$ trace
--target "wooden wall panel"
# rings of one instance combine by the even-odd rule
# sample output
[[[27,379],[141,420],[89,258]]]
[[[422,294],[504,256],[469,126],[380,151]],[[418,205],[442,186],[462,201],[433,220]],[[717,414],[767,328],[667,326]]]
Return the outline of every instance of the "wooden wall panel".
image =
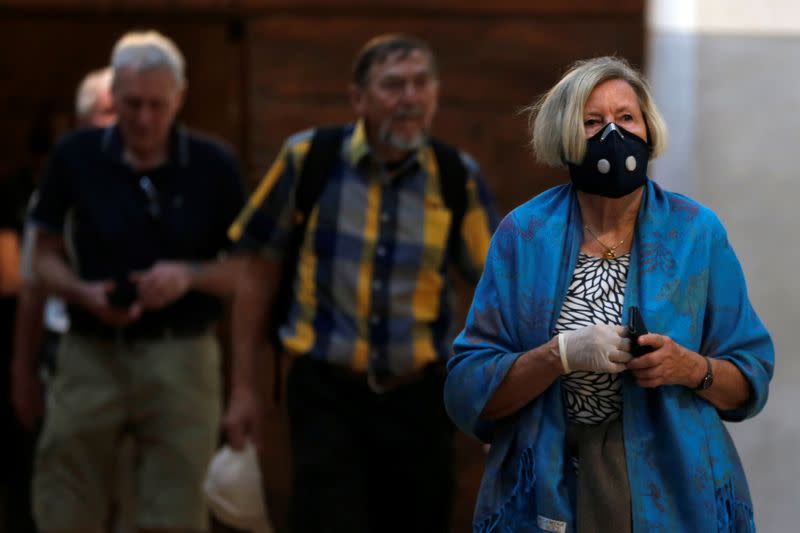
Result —
[[[262,18],[252,22],[249,33],[252,82],[251,168],[263,167],[275,153],[285,135],[316,124],[351,119],[346,89],[349,83],[352,58],[361,45],[371,36],[385,31],[410,31],[428,40],[437,53],[442,81],[441,109],[435,125],[435,132],[447,140],[469,150],[483,166],[504,212],[538,192],[564,178],[564,173],[536,167],[527,148],[526,118],[518,115],[518,110],[531,102],[554,83],[568,65],[577,59],[609,54],[625,56],[638,66],[642,59],[642,20],[634,16],[542,19],[534,17],[497,17],[489,21],[471,17],[430,18],[426,17],[319,17],[288,15]],[[526,180],[514,179],[524,173]]]
[[[236,0],[0,0],[0,9],[4,8],[29,11],[50,12],[57,11],[74,13],[79,12],[120,12],[125,11],[152,12],[159,13],[181,11],[211,11],[216,12],[233,10],[240,3]]]
[[[563,70],[566,63],[577,58],[634,51],[634,59],[641,59],[636,47],[641,38],[641,22],[635,17],[543,20],[534,18],[504,17],[489,22],[473,17],[438,19],[419,17],[394,17],[390,19],[362,17],[312,17],[295,15],[267,17],[254,23],[251,32],[254,72],[270,76],[269,95],[281,97],[341,98],[348,81],[352,58],[368,37],[384,31],[403,31],[418,35],[429,41],[438,56],[445,90],[443,102],[490,107],[509,102],[524,102],[531,98],[531,89],[540,90]],[[600,34],[592,39],[577,39],[594,33]]]
[[[636,14],[642,12],[642,0],[496,0],[492,2],[481,0],[0,0],[0,9],[7,8],[34,10],[50,10],[57,9],[89,11],[136,11],[165,12],[185,10],[221,13],[262,14],[266,12],[308,11],[344,11],[349,10],[383,12],[467,13],[490,14],[500,13],[549,15],[558,14],[573,15],[577,13],[592,14],[627,13]]]
[[[252,11],[265,10],[284,10],[300,9],[317,11],[326,9],[337,10],[351,9],[376,11],[383,10],[391,10],[403,12],[433,12],[494,14],[498,13],[527,14],[562,14],[573,15],[577,13],[642,13],[642,0],[496,0],[489,2],[482,0],[237,0],[231,3],[239,8]]]
[[[181,119],[193,127],[225,139],[235,147],[246,146],[244,136],[240,45],[230,40],[227,24],[198,21],[163,20],[152,16],[125,17],[109,15],[78,18],[42,17],[12,17],[0,19],[0,101],[11,103],[4,108],[0,161],[5,168],[23,163],[27,148],[27,135],[35,116],[52,114],[61,125],[68,126],[72,116],[76,86],[86,72],[108,64],[111,48],[118,37],[132,27],[145,28],[156,27],[176,41],[186,57],[189,88]]]

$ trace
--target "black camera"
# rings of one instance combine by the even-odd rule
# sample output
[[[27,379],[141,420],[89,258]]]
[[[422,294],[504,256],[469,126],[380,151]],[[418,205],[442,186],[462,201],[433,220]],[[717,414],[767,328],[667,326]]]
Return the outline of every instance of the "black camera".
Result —
[[[114,288],[108,296],[108,301],[111,306],[119,308],[128,308],[138,299],[138,292],[137,285],[130,280],[126,275],[115,279],[114,284]]]

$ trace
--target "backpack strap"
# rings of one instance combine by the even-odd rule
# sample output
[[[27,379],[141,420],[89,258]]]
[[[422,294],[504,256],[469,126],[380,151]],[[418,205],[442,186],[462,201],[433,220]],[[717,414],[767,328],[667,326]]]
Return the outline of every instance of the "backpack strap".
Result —
[[[345,132],[345,126],[327,126],[316,129],[313,135],[310,147],[304,159],[299,177],[295,196],[296,208],[296,214],[302,215],[301,222],[296,224],[294,237],[292,245],[299,249],[304,235],[308,216],[319,199],[329,176],[337,161]]]
[[[297,181],[295,193],[295,209],[293,219],[294,223],[284,258],[281,278],[272,308],[272,319],[269,328],[270,339],[275,349],[273,393],[276,405],[280,402],[281,388],[283,347],[278,332],[280,326],[287,320],[293,297],[294,278],[297,271],[300,253],[307,227],[309,215],[318,201],[323,191],[330,173],[336,165],[345,131],[344,126],[328,126],[315,129],[309,149],[305,157]]]
[[[448,250],[452,260],[457,262],[461,249],[461,226],[466,209],[467,199],[466,188],[467,172],[458,150],[438,139],[432,138],[430,142],[433,149],[439,170],[441,193],[445,204],[452,213],[452,219],[448,245]]]
[[[272,315],[272,340],[276,347],[280,347],[280,341],[277,334],[277,330],[287,317],[293,296],[293,282],[297,270],[300,252],[306,232],[309,216],[322,193],[328,177],[336,162],[344,133],[344,128],[339,126],[330,126],[317,129],[313,135],[309,149],[304,159],[295,190],[295,208],[292,227],[284,258],[281,279]]]

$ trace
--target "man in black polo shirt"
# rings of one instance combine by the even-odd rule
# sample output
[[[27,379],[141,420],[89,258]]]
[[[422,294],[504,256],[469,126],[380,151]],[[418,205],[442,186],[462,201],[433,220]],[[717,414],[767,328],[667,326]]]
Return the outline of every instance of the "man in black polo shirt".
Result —
[[[220,298],[231,292],[237,264],[217,257],[227,244],[226,229],[244,201],[235,159],[215,143],[190,134],[174,123],[185,92],[183,56],[170,40],[156,32],[128,33],[116,44],[112,56],[114,105],[118,113],[118,126],[79,132],[61,141],[52,155],[32,218],[41,233],[35,250],[34,268],[46,288],[68,300],[72,329],[61,342],[54,379],[48,389],[47,411],[34,474],[34,514],[41,531],[99,531],[109,502],[116,445],[123,433],[130,432],[137,440],[138,527],[151,531],[198,531],[208,526],[201,484],[216,443],[221,401],[219,348],[211,329],[221,310]],[[71,218],[71,235],[62,233],[66,218]]]

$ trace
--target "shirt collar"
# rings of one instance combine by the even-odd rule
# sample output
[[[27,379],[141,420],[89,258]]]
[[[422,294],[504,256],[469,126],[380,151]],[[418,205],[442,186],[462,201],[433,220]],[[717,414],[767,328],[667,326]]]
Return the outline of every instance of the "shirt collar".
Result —
[[[365,127],[363,119],[359,119],[356,123],[346,147],[346,155],[352,167],[357,167],[363,160],[372,153],[367,140]]]
[[[171,129],[169,136],[169,147],[167,165],[174,165],[185,169],[189,164],[189,157],[188,134],[183,126],[176,124]],[[106,127],[101,139],[101,151],[113,160],[121,164],[125,164],[123,153],[123,144],[121,134],[117,124]]]
[[[372,158],[373,161],[377,162],[369,145],[366,134],[366,128],[363,119],[359,119],[355,124],[353,131],[345,147],[345,154],[351,166],[356,167],[363,163],[366,158]],[[412,160],[401,166],[399,172],[395,175],[402,175],[410,169],[419,166],[427,171],[429,167],[430,150],[427,144],[417,151]]]

